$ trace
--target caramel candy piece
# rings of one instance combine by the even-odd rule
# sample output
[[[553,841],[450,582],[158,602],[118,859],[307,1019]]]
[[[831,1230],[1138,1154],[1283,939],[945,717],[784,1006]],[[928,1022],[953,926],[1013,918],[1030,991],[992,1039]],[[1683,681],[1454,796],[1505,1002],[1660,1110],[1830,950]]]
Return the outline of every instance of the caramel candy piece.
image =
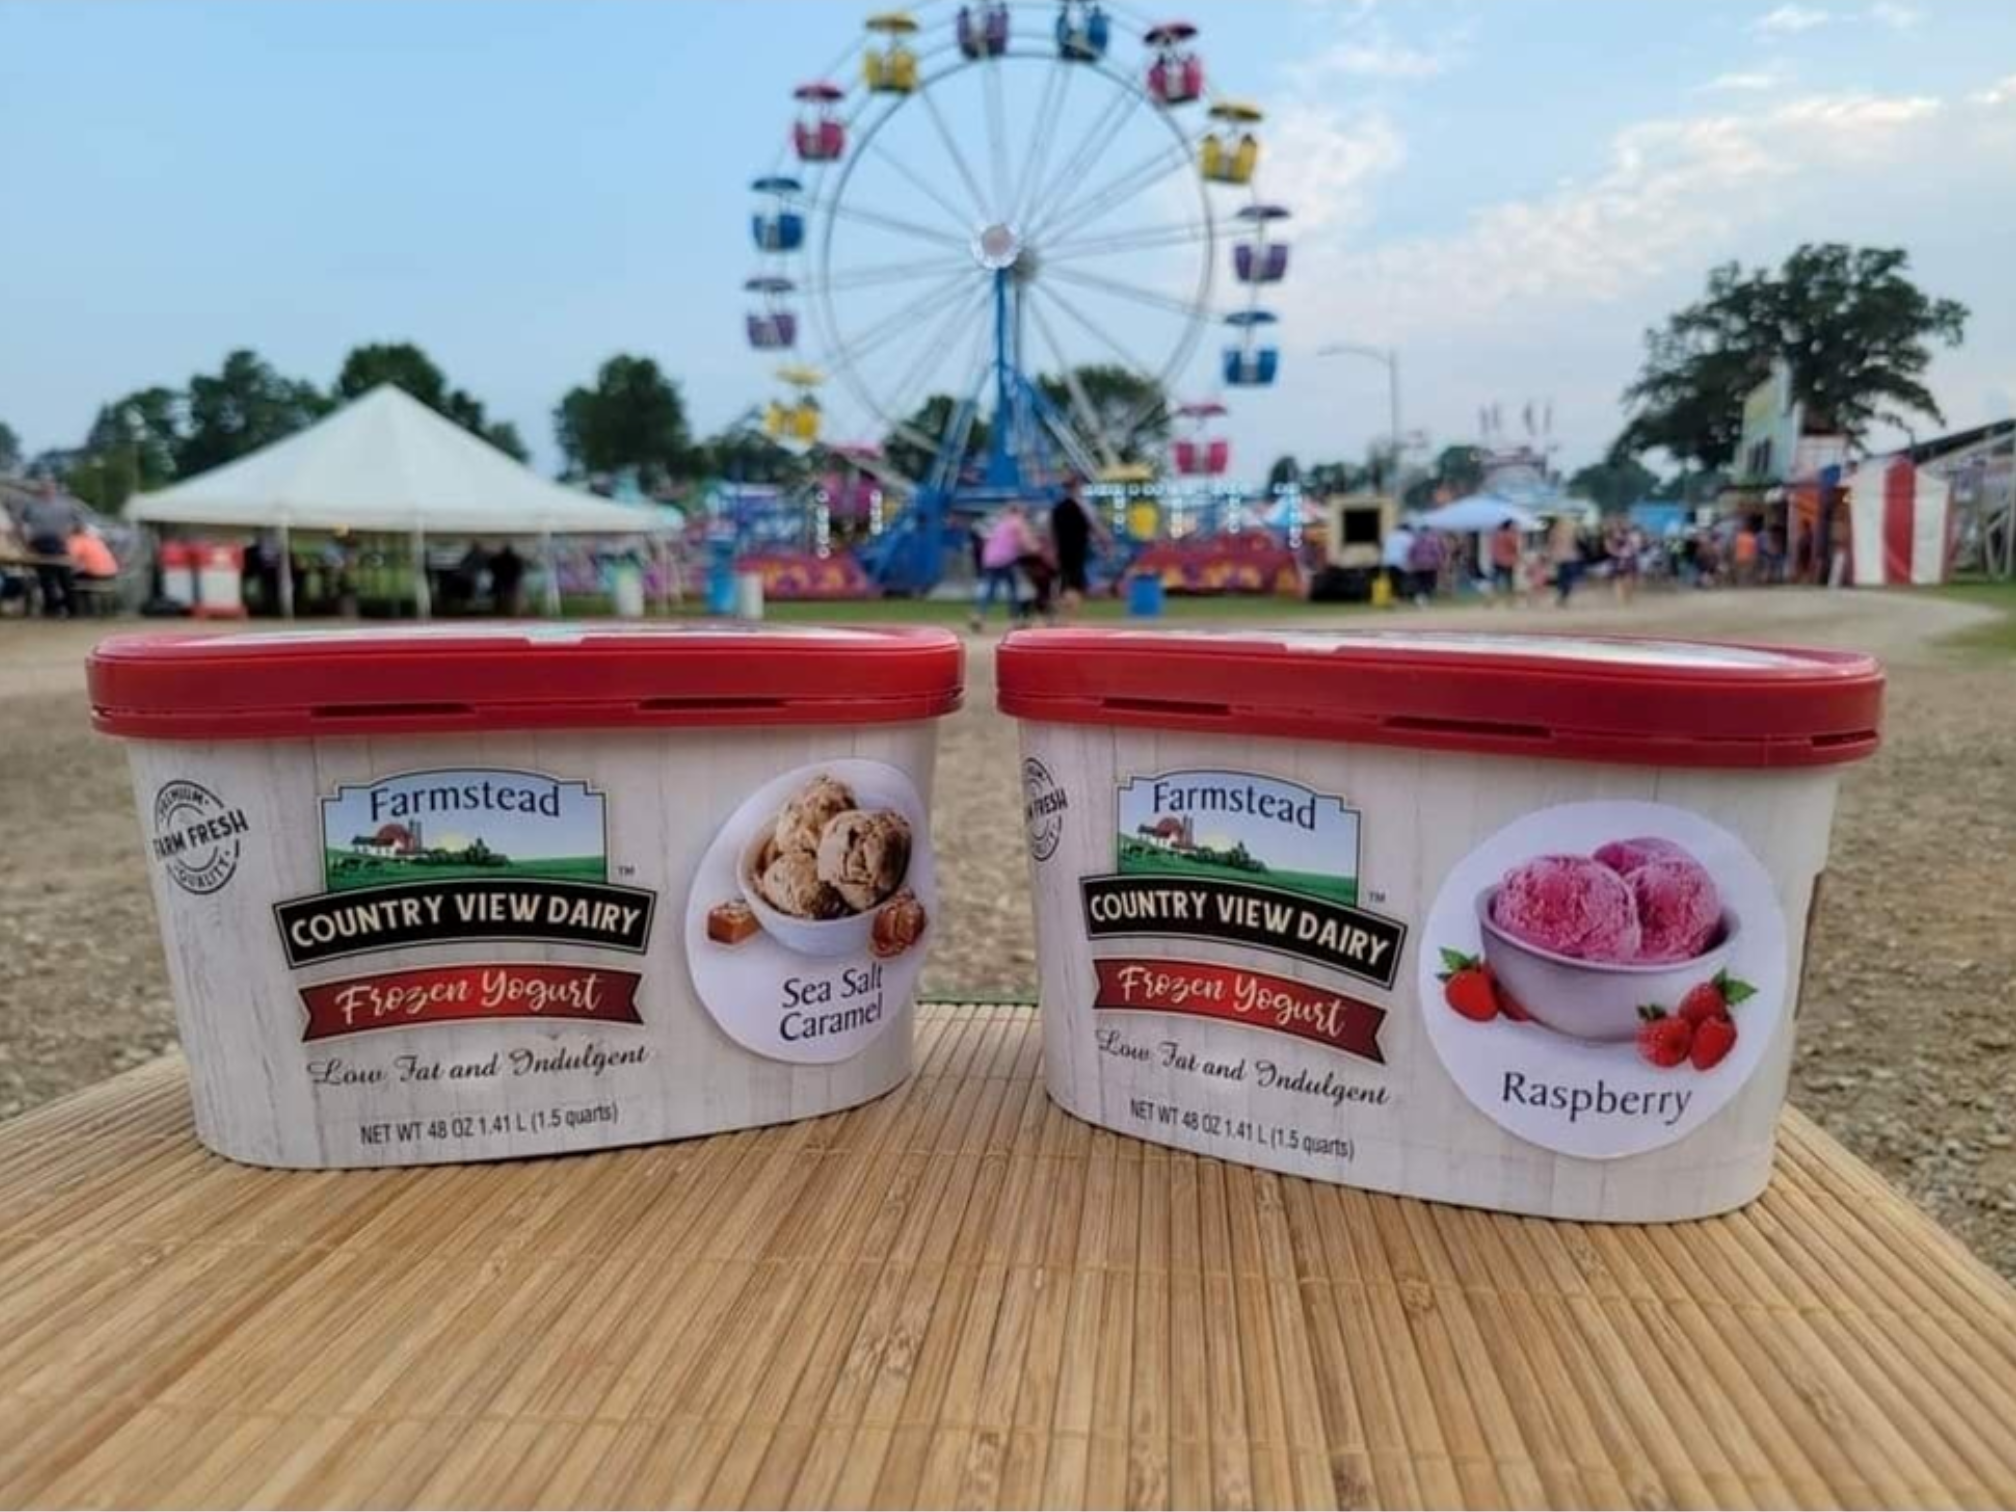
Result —
[[[717,904],[709,910],[706,922],[707,938],[711,941],[730,946],[738,945],[759,932],[760,925],[755,914],[745,901],[738,898]]]
[[[901,955],[917,943],[925,931],[928,921],[924,907],[910,890],[904,889],[876,912],[872,921],[870,941],[871,951],[876,957],[886,959]]]

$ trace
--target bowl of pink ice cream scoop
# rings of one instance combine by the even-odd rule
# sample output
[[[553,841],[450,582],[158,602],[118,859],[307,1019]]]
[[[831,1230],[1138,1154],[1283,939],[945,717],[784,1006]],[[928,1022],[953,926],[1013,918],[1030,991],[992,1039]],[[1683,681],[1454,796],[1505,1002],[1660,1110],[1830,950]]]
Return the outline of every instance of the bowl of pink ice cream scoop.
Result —
[[[1727,960],[1740,931],[1740,920],[1725,908],[1713,878],[1692,854],[1673,842],[1652,836],[1605,843],[1591,855],[1545,854],[1517,864],[1477,899],[1484,957],[1502,997],[1509,996],[1525,1016],[1559,1032],[1590,1041],[1628,1041],[1638,1033],[1641,1006],[1656,1005],[1670,1012],[1691,987],[1713,978]]]

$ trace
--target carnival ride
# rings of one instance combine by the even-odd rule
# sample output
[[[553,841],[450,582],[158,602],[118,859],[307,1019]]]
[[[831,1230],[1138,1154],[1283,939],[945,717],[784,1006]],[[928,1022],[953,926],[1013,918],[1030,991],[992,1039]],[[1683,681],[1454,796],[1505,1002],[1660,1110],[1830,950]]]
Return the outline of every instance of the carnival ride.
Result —
[[[866,569],[882,592],[926,593],[965,552],[972,519],[1007,500],[1044,504],[1079,479],[1092,491],[1123,489],[1115,533],[1136,545],[1163,522],[1157,474],[1222,483],[1232,460],[1218,388],[1266,388],[1280,376],[1277,318],[1259,300],[1288,274],[1287,211],[1258,197],[1262,110],[1209,92],[1196,28],[1185,21],[1149,21],[1097,0],[941,1],[868,15],[865,38],[792,93],[796,108],[777,160],[753,184],[752,240],[760,261],[745,283],[748,346],[787,359],[760,424],[774,442],[821,455],[812,470],[830,513],[836,477],[861,479],[874,507],[844,512]],[[1202,396],[1180,404],[1198,349],[1214,323],[1227,332]],[[884,437],[885,453],[835,436]]]

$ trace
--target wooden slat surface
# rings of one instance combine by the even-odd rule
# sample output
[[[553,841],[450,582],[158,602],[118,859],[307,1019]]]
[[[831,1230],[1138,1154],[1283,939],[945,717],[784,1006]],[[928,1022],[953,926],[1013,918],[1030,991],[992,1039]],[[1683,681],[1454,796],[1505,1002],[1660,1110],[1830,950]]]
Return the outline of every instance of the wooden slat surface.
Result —
[[[2009,1505],[2016,1502],[2016,1294],[1806,1120],[1789,1115],[1777,1179],[1760,1204],[1727,1219],[1649,1229],[1554,1224],[1368,1195],[1169,1152],[1076,1123],[1043,1097],[1034,1014],[1014,1007],[939,1007],[922,1014],[919,1076],[891,1096],[853,1112],[766,1131],[584,1157],[377,1173],[275,1173],[239,1167],[200,1151],[190,1134],[181,1065],[167,1060],[0,1127],[0,1504],[1227,1505]]]

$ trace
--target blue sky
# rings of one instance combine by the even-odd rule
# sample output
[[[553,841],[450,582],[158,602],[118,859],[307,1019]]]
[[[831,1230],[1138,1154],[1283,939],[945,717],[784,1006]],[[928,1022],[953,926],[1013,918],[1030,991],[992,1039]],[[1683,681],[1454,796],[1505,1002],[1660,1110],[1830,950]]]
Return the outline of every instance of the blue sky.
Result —
[[[413,338],[554,463],[549,413],[560,394],[617,349],[650,353],[681,380],[699,427],[718,426],[777,387],[740,335],[750,176],[774,165],[799,79],[853,63],[861,9],[832,0],[647,3],[52,3],[0,1],[0,414],[31,449],[77,442],[100,401],[150,382],[179,383],[241,344],[324,384],[354,342]],[[1277,390],[1232,396],[1235,458],[1255,470],[1279,453],[1356,456],[1385,423],[1383,377],[1373,365],[1313,355],[1327,341],[1390,343],[1401,349],[1406,421],[1440,443],[1472,437],[1480,403],[1552,399],[1563,462],[1587,461],[1614,433],[1643,328],[1695,292],[1713,262],[1775,260],[1803,239],[1905,244],[1923,283],[1974,308],[1967,346],[1937,360],[1933,384],[1956,426],[2012,413],[2016,394],[2016,6],[1907,0],[1605,5],[1558,0],[1451,3],[1195,0],[1212,85],[1266,106],[1262,190],[1296,211],[1294,273],[1278,294],[1285,378]],[[1154,292],[1186,286],[1182,249],[1102,265],[1152,296],[1123,301],[1095,327],[1128,347],[1160,350]],[[959,182],[915,108],[885,138],[953,199]],[[982,101],[946,89],[947,119],[984,168]],[[1157,129],[1127,118],[1086,181]],[[921,221],[932,206],[892,180],[874,202]],[[1184,182],[1142,196],[1141,215],[1184,214]],[[1177,386],[1207,395],[1214,331]],[[867,412],[836,391],[835,426],[868,430]],[[1045,68],[1030,67],[1020,107],[1031,118]],[[839,322],[870,320],[875,296],[862,293]]]

